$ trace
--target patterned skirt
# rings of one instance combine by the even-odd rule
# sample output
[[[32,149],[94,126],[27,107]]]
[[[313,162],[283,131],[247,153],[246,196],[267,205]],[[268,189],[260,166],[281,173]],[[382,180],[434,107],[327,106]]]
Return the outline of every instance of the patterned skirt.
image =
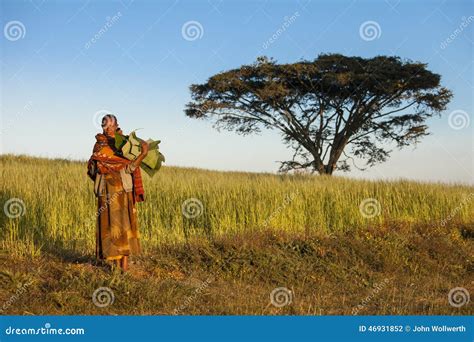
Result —
[[[141,253],[136,209],[133,198],[133,192],[125,192],[122,185],[122,181],[119,173],[112,173],[105,175],[105,190],[103,195],[98,197],[98,203],[96,243],[96,257],[100,259],[113,260],[120,259],[124,256],[133,255],[137,255]]]

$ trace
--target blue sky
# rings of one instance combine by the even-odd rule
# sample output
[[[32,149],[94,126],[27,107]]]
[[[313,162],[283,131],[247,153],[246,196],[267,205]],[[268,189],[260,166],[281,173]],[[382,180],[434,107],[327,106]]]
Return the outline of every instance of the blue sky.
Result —
[[[52,1],[33,0],[29,1],[2,1],[0,18],[3,34],[1,38],[2,153],[24,153],[41,156],[86,159],[90,155],[97,129],[97,119],[105,110],[115,113],[124,132],[141,127],[140,136],[162,139],[161,149],[167,158],[167,165],[190,166],[213,169],[277,172],[278,161],[290,158],[292,153],[284,147],[277,131],[267,131],[257,136],[243,137],[231,132],[217,132],[209,122],[187,118],[182,111],[190,99],[189,84],[204,82],[216,73],[254,62],[257,56],[267,55],[282,63],[314,58],[321,53],[338,53],[368,57],[379,55],[395,55],[427,63],[430,70],[442,75],[442,84],[453,91],[454,98],[441,118],[433,118],[428,122],[432,135],[423,139],[416,149],[412,147],[393,153],[389,161],[364,172],[356,171],[342,175],[375,179],[403,178],[432,181],[473,183],[474,166],[473,95],[473,55],[474,9],[471,1],[240,1]],[[360,29],[375,21],[375,37],[363,35]],[[285,22],[290,22],[282,34],[276,34]]]

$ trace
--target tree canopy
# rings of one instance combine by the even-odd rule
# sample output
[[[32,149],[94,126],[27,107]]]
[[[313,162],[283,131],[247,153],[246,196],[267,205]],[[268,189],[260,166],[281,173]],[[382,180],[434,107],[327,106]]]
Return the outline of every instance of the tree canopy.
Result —
[[[285,172],[292,170],[305,169],[322,174],[331,174],[336,170],[349,170],[354,157],[365,161],[367,167],[386,161],[390,154],[393,143],[399,148],[416,143],[428,133],[427,119],[444,111],[452,96],[451,92],[440,85],[441,76],[427,70],[427,64],[405,60],[395,56],[378,56],[371,58],[354,57],[337,54],[322,54],[312,61],[301,61],[289,64],[280,64],[266,57],[259,57],[255,63],[214,75],[203,84],[194,84],[190,86],[192,100],[186,105],[185,114],[190,117],[211,119],[217,129],[231,130],[243,135],[257,133],[264,129],[276,129],[281,133],[284,143],[293,150],[292,160],[281,161],[280,171]]]

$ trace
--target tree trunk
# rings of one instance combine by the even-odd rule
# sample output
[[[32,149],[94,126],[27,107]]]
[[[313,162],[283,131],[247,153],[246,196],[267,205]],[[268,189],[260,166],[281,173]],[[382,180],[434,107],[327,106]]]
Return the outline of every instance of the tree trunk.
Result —
[[[332,165],[324,165],[324,166],[321,171],[318,172],[321,174],[327,175],[331,176],[334,171],[335,167]]]
[[[320,161],[319,157],[321,157],[315,153],[313,155],[314,159],[313,164],[313,171],[317,171],[320,175],[326,174],[324,175],[332,175],[333,172],[335,168],[335,164],[333,165],[327,164],[329,165],[325,165]]]
[[[336,166],[337,162],[342,154],[345,147],[347,143],[348,139],[345,135],[342,135],[336,139],[335,140],[335,146],[331,149],[329,160],[327,165],[324,165],[322,172],[320,170],[320,174],[332,175],[332,174],[336,168]]]

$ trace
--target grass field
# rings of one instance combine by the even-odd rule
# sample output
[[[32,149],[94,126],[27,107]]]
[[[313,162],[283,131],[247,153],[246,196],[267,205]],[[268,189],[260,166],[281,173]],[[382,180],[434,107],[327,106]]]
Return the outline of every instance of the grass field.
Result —
[[[1,161],[1,201],[3,209],[1,220],[0,299],[5,313],[26,314],[466,314],[474,312],[471,302],[458,307],[449,304],[448,292],[459,286],[474,293],[474,186],[435,184],[404,181],[389,182],[353,180],[346,178],[303,175],[279,175],[213,171],[189,168],[165,167],[152,179],[144,176],[146,202],[138,204],[140,232],[144,254],[134,259],[130,272],[124,275],[94,262],[96,204],[84,162],[3,155]],[[108,287],[114,293],[114,303],[103,307],[93,305],[92,294],[99,287]],[[271,292],[278,288],[284,305],[271,301]]]

